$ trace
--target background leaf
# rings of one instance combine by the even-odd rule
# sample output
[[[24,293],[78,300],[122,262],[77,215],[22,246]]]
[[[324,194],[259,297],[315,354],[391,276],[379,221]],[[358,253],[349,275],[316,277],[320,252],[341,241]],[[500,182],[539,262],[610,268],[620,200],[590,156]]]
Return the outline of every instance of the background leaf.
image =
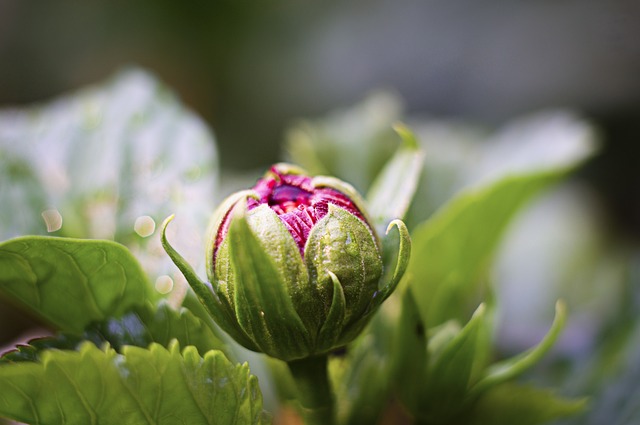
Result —
[[[408,215],[408,222],[411,227],[427,218],[462,190],[485,187],[509,176],[566,168],[591,156],[597,150],[596,131],[590,123],[570,111],[564,110],[547,110],[517,118],[496,129],[461,121],[423,120],[408,121],[422,149],[426,153],[423,172],[418,191]]]
[[[365,330],[346,350],[346,354],[332,357],[329,364],[331,376],[334,384],[338,406],[338,423],[348,425],[366,425],[376,423],[381,414],[387,406],[389,396],[392,392],[391,383],[392,366],[388,353],[390,349],[385,343],[390,340],[393,329],[387,320],[385,308],[385,302],[374,316]]]
[[[172,274],[175,269],[162,251],[157,237],[149,238],[164,217],[176,213],[172,239],[185,245],[181,250],[193,264],[202,264],[203,237],[208,218],[215,206],[217,181],[218,161],[214,137],[204,122],[181,104],[178,98],[152,75],[139,69],[126,69],[102,84],[59,97],[49,102],[20,109],[0,109],[0,180],[4,182],[0,187],[0,240],[28,234],[107,239],[113,239],[129,246],[154,281],[158,275]]]
[[[104,351],[87,342],[77,352],[50,350],[43,354],[41,363],[25,362],[0,366],[0,415],[30,424],[43,423],[88,424],[92,423],[111,424],[263,424],[269,422],[262,410],[262,399],[256,378],[251,376],[247,365],[232,365],[220,351],[211,351],[201,358],[194,347],[188,347],[181,354],[177,343],[168,349],[154,343],[147,349],[127,346],[120,355],[111,349]]]
[[[565,174],[568,170],[564,169],[538,172],[508,177],[480,190],[464,192],[454,199],[430,219],[416,228],[412,235],[413,247],[408,273],[411,278],[411,287],[420,311],[429,327],[435,326],[453,318],[465,323],[471,313],[486,294],[486,276],[494,254],[510,220],[525,202]]]
[[[393,124],[399,120],[402,108],[401,101],[395,96],[385,92],[378,92],[369,96],[361,103],[351,108],[335,111],[320,119],[301,121],[292,126],[287,133],[285,148],[291,161],[300,165],[313,175],[329,175],[338,177],[353,185],[361,193],[366,193],[371,184],[400,144],[400,139],[392,130]]]
[[[423,166],[424,156],[418,145],[414,135],[404,125],[396,124],[395,129],[402,138],[403,142],[394,155],[385,165],[381,172],[377,175],[368,192],[367,197],[369,214],[377,225],[383,228],[393,219],[403,219],[405,214],[409,207],[414,196]]]
[[[532,387],[512,384],[502,384],[488,392],[479,401],[471,412],[458,423],[464,423],[470,425],[533,425],[545,423],[551,420],[573,415],[585,409],[587,400],[567,400],[560,398],[553,392]]]
[[[66,238],[32,236],[14,239],[0,244],[0,292],[14,299],[59,329],[80,332],[90,323],[120,316],[136,305],[142,305],[156,296],[139,264],[127,249],[121,245],[110,241],[79,240]]]

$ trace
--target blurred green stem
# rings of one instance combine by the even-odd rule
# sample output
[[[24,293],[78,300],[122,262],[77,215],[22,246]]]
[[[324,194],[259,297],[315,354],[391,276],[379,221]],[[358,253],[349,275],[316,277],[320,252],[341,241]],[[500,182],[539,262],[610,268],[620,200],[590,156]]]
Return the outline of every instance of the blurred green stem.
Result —
[[[321,356],[313,357],[287,362],[291,371],[299,392],[298,397],[302,407],[306,425],[331,425],[335,423],[334,400],[327,372],[328,356],[325,355]]]

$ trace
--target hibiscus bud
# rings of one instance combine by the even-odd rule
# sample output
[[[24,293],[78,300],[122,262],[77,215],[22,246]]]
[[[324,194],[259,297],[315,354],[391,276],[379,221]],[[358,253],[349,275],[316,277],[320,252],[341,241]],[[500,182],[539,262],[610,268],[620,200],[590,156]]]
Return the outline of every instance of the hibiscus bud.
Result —
[[[378,307],[392,292],[406,268],[410,244],[407,229],[401,221],[395,220],[389,227],[396,226],[400,234],[399,250],[393,274],[384,273],[381,243],[369,222],[360,196],[351,186],[335,178],[306,176],[303,170],[287,164],[277,164],[250,190],[237,193],[226,199],[214,214],[209,233],[207,253],[207,271],[213,297],[203,301],[218,324],[245,347],[287,361],[323,354],[349,343],[359,334]],[[382,282],[384,275],[391,275],[387,282]]]

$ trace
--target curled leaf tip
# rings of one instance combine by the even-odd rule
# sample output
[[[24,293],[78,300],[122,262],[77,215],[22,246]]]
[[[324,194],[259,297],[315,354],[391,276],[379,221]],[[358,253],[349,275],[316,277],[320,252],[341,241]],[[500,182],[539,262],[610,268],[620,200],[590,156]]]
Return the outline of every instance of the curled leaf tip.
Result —
[[[398,227],[399,230],[400,228],[400,226],[404,226],[404,224],[401,220],[397,219],[393,219],[388,225],[386,229],[385,234],[387,234],[387,236],[393,227]]]
[[[473,314],[472,317],[480,317],[484,315],[486,311],[487,308],[486,303],[482,302],[477,308]]]
[[[161,227],[162,227],[163,231],[164,233],[164,231],[170,222],[175,218],[175,214],[171,214],[171,215],[164,219],[164,220]]]
[[[400,122],[396,122],[392,126],[395,132],[400,136],[402,140],[404,145],[410,148],[414,149],[418,149],[418,144],[417,139],[414,134],[404,123]]]
[[[559,317],[565,317],[567,313],[567,307],[566,303],[563,299],[559,299],[556,301],[555,308],[556,316]]]

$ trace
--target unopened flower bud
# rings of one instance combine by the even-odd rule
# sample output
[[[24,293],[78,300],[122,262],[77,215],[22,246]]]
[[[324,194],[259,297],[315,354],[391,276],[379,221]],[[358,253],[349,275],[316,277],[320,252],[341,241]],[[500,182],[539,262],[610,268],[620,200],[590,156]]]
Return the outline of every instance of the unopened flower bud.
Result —
[[[209,233],[207,255],[207,271],[213,297],[203,301],[218,324],[245,347],[287,361],[323,354],[347,344],[359,334],[378,307],[392,292],[406,268],[410,244],[407,229],[401,221],[395,220],[389,227],[396,226],[400,234],[399,246],[393,273],[385,273],[380,241],[368,219],[362,199],[350,185],[332,177],[309,177],[299,168],[286,164],[277,164],[250,190],[237,193],[226,199],[214,214]],[[390,276],[387,282],[382,282],[384,276]],[[197,284],[187,277],[193,287]]]

